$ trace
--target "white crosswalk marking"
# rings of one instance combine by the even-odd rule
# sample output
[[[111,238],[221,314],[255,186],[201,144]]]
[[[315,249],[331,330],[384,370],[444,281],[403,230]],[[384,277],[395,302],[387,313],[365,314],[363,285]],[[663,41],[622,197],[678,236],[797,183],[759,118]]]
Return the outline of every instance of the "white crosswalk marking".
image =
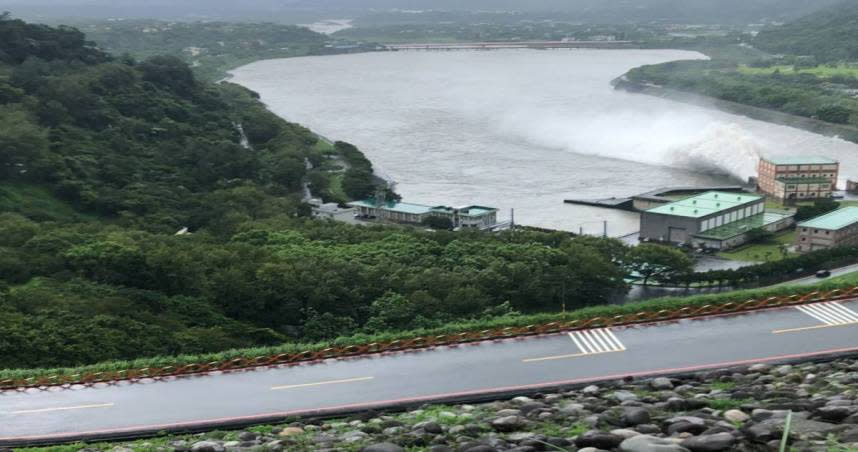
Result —
[[[858,313],[846,307],[841,305],[837,302],[822,303],[804,306],[795,306],[798,310],[828,325],[840,325],[858,323]]]
[[[581,352],[583,354],[589,354],[615,352],[626,351],[625,347],[610,329],[604,328],[602,329],[587,330],[568,332],[569,336]]]

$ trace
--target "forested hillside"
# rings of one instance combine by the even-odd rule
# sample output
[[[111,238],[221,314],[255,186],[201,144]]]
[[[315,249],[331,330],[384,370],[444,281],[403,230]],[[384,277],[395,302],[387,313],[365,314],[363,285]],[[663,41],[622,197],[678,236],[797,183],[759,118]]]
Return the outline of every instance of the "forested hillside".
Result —
[[[762,49],[773,53],[812,56],[820,63],[845,61],[858,62],[858,0],[846,0],[833,7],[828,8],[791,23],[762,31],[754,41],[754,45]]]
[[[115,55],[129,54],[141,60],[156,55],[171,55],[180,57],[189,62],[197,75],[208,80],[217,80],[226,76],[226,71],[250,62],[264,59],[292,57],[331,52],[326,46],[327,37],[303,27],[268,23],[249,24],[214,22],[171,22],[152,20],[110,21],[91,23],[82,26],[82,30],[105,51]]]
[[[0,368],[72,365],[149,356],[219,351],[231,348],[323,339],[354,333],[374,333],[437,325],[446,322],[523,312],[558,310],[565,299],[568,308],[601,303],[625,288],[618,262],[625,248],[616,241],[527,232],[500,235],[435,232],[393,227],[357,227],[308,219],[299,195],[307,160],[319,165],[333,149],[345,149],[356,162],[353,146],[324,147],[313,134],[268,112],[252,92],[235,85],[200,83],[187,65],[175,57],[155,56],[142,61],[113,57],[93,47],[78,30],[33,25],[4,17],[0,22],[0,310]],[[365,161],[360,174],[371,177],[371,165]],[[175,234],[186,227],[190,234]]]

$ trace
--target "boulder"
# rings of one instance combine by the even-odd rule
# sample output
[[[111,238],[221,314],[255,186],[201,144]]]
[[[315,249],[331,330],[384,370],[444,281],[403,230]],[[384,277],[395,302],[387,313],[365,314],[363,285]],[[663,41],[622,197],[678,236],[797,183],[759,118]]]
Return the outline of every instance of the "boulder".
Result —
[[[739,422],[744,423],[750,419],[749,415],[739,410],[735,409],[731,409],[723,413],[724,418],[731,422]]]
[[[729,450],[736,444],[736,437],[729,433],[724,432],[710,435],[704,435],[688,438],[681,443],[682,446],[694,452],[716,452]]]
[[[640,407],[625,407],[623,411],[621,418],[622,425],[628,427],[633,427],[642,424],[646,424],[650,422],[651,418],[647,409]]]
[[[690,452],[689,450],[673,441],[669,439],[656,437],[648,435],[640,435],[624,440],[619,446],[620,451],[625,452]]]
[[[592,447],[609,450],[619,446],[625,438],[621,436],[596,430],[592,430],[578,436],[575,440],[575,445],[580,448],[588,447]]]
[[[285,437],[303,434],[304,433],[304,429],[300,427],[285,427],[279,434],[279,436]]]
[[[519,429],[525,425],[525,421],[521,417],[517,416],[506,416],[496,419],[491,422],[491,426],[496,430],[500,432],[511,432]]]
[[[194,443],[191,447],[191,452],[225,452],[225,449],[222,443],[214,441],[201,441]]]
[[[387,442],[369,445],[365,447],[360,451],[364,452],[405,452],[405,449],[399,445]]]
[[[669,378],[661,377],[654,379],[650,381],[650,388],[657,390],[670,390],[674,388],[673,384]]]
[[[853,412],[852,407],[846,406],[824,406],[815,410],[815,414],[820,418],[826,421],[839,422],[850,416]]]

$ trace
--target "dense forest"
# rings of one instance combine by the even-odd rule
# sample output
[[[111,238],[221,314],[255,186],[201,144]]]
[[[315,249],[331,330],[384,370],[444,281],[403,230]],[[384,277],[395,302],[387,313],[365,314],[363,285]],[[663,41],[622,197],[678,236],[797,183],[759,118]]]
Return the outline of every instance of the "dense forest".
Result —
[[[327,152],[336,152],[353,167],[344,184],[354,196],[364,189],[373,168],[357,149],[345,143],[324,146],[309,130],[283,121],[266,110],[253,92],[229,83],[213,84],[199,81],[187,64],[173,56],[153,56],[142,61],[105,54],[77,30],[28,24],[5,16],[0,21],[0,310],[0,368],[73,365],[146,356],[219,351],[230,348],[324,339],[359,332],[371,333],[437,325],[449,321],[561,309],[603,303],[626,288],[620,263],[629,250],[617,241],[524,231],[502,234],[436,232],[400,227],[359,227],[310,219],[300,196],[307,161],[323,167]]]
[[[138,59],[161,55],[170,55],[182,58],[190,64],[198,77],[211,81],[225,78],[226,71],[250,62],[265,59],[324,54],[345,51],[326,46],[329,38],[304,27],[267,23],[250,24],[215,22],[171,22],[151,20],[123,21],[109,21],[83,24],[80,29],[103,50],[115,55],[129,54]]]
[[[771,53],[812,56],[820,63],[847,61],[858,62],[858,11],[858,0],[846,0],[833,7],[827,8],[789,24],[764,30],[754,39],[754,45]]]
[[[748,36],[735,38],[743,48],[750,49],[756,46],[769,51],[786,53],[781,55],[751,53],[740,55],[713,49],[712,53],[705,48],[700,49],[712,57],[711,61],[680,61],[634,68],[627,75],[628,80],[639,85],[653,85],[781,112],[843,126],[841,137],[858,142],[858,74],[855,25],[858,20],[858,2],[850,0],[787,25],[768,28],[755,38]]]

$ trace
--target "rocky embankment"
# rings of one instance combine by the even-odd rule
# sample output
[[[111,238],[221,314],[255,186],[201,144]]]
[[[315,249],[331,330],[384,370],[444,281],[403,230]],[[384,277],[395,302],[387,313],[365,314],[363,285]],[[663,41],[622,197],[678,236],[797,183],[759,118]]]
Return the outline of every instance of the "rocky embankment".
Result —
[[[257,427],[238,432],[220,432],[109,445],[79,446],[86,450],[129,452],[133,450],[184,451],[202,452],[258,450],[284,451],[443,452],[541,451],[702,452],[733,451],[777,451],[789,409],[793,412],[789,451],[858,452],[858,359],[823,363],[779,366],[755,365],[740,369],[708,372],[685,377],[613,382],[562,392],[550,392],[483,404],[426,407],[402,413],[368,413],[337,421],[296,422],[278,426]]]

